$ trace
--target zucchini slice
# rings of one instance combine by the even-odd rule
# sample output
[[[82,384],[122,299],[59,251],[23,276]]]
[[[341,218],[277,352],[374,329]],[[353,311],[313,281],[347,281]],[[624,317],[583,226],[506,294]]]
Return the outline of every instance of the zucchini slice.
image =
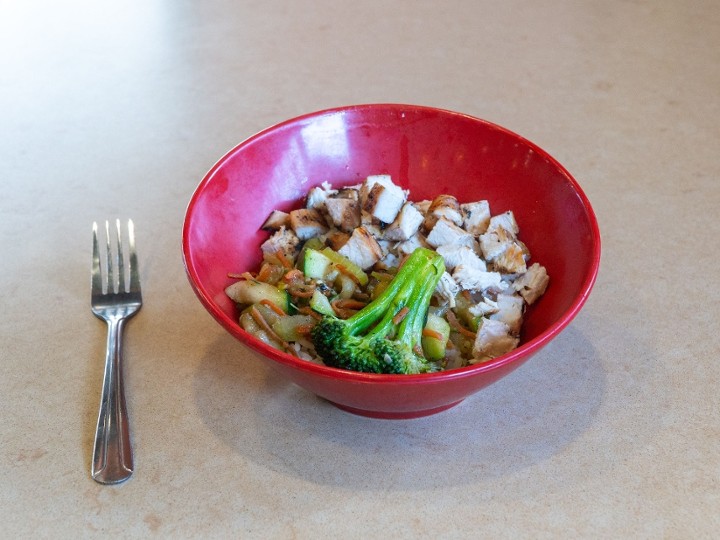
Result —
[[[367,274],[358,266],[346,257],[328,247],[327,247],[320,252],[328,258],[336,265],[341,265],[356,278],[360,284],[364,286],[367,285],[369,279]]]
[[[287,292],[267,283],[249,279],[236,282],[227,287],[225,291],[228,296],[234,301],[239,304],[245,305],[256,304],[263,300],[269,300],[289,314],[291,308],[290,301],[290,297]]]
[[[423,335],[421,341],[423,351],[428,358],[432,360],[438,360],[444,358],[446,353],[446,347],[450,334],[450,325],[445,319],[432,313],[428,313],[427,321],[425,327],[426,329],[431,331],[433,335]],[[442,339],[438,339],[434,334],[440,335]]]
[[[328,298],[318,290],[316,289],[313,294],[310,300],[309,305],[314,311],[323,315],[328,315],[335,316],[335,313],[332,307]]]
[[[321,252],[311,248],[305,249],[303,264],[303,272],[306,277],[317,279],[324,279],[330,270],[331,268],[332,262],[326,255]]]

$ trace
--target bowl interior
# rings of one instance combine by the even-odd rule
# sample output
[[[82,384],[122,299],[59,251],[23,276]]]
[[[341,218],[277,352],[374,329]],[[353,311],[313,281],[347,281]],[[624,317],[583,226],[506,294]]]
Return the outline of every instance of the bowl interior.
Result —
[[[369,105],[330,110],[297,118],[267,129],[234,148],[215,165],[199,185],[189,205],[184,229],[183,246],[185,261],[191,283],[209,312],[233,334],[247,342],[251,338],[238,327],[236,306],[224,295],[224,288],[231,282],[226,273],[255,269],[261,261],[260,244],[268,235],[259,228],[272,209],[289,210],[300,206],[309,188],[326,181],[336,186],[357,184],[370,174],[390,174],[395,182],[410,190],[411,200],[431,199],[442,192],[454,195],[463,203],[487,198],[493,214],[513,209],[520,228],[520,238],[528,245],[534,260],[546,266],[551,282],[546,294],[527,312],[520,348],[548,340],[572,319],[592,287],[599,263],[599,233],[591,207],[576,182],[561,165],[534,144],[498,126],[462,114],[422,107],[398,105]],[[257,342],[248,344],[268,354]]]

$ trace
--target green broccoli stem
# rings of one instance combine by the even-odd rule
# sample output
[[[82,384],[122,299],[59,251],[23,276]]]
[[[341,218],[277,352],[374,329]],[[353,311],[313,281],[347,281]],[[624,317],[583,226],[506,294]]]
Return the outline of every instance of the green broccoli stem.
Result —
[[[427,272],[433,268],[430,266],[424,266],[419,272],[413,275],[411,279],[407,279],[393,298],[385,314],[379,323],[371,330],[367,334],[368,337],[385,337],[395,333],[398,326],[395,322],[395,318],[402,309],[408,307],[408,313],[403,320],[409,317],[420,307],[416,303],[417,292],[419,287],[431,275]]]
[[[432,265],[428,266],[423,274],[422,279],[417,281],[418,285],[410,301],[412,306],[409,312],[399,326],[395,340],[408,346],[411,350],[415,351],[415,346],[421,343],[423,329],[426,323],[427,313],[431,298],[442,274],[444,270],[444,262],[441,258],[435,257],[432,261]]]
[[[427,262],[434,253],[419,247],[410,256],[402,266],[395,277],[375,300],[357,313],[346,320],[348,335],[355,335],[363,332],[369,328],[378,320],[382,319],[376,332],[379,336],[385,330],[389,331],[388,324],[402,306],[397,309],[390,309],[393,302],[398,303],[403,301],[403,297],[409,298],[418,282],[418,272],[427,268]]]

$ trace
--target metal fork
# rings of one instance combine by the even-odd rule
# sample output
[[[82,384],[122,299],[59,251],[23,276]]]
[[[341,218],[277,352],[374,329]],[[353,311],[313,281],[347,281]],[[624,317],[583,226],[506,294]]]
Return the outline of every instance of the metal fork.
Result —
[[[129,425],[124,390],[122,371],[122,335],[125,322],[140,310],[142,302],[134,234],[133,220],[128,220],[127,231],[127,249],[123,250],[121,225],[119,218],[115,223],[115,242],[111,244],[110,223],[105,221],[105,238],[103,255],[98,238],[98,224],[93,222],[93,249],[91,279],[91,304],[93,313],[99,318],[105,320],[108,326],[107,347],[101,398],[94,445],[91,472],[92,478],[100,483],[109,484],[119,483],[129,478],[133,472],[133,459],[129,433]],[[126,278],[126,263],[128,268],[129,282]]]

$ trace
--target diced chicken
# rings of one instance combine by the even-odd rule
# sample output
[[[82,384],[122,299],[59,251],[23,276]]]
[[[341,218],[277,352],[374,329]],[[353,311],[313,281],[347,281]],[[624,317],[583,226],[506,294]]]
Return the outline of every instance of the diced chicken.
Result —
[[[486,232],[490,222],[491,215],[488,201],[483,200],[472,203],[466,203],[461,205],[464,217],[462,227],[468,232],[476,236],[478,236]]]
[[[514,237],[503,228],[498,228],[487,232],[479,236],[479,245],[482,254],[487,261],[493,261],[503,253],[514,241]]]
[[[508,325],[510,333],[515,336],[519,335],[523,319],[524,301],[520,295],[498,294],[496,301],[498,307],[498,311],[490,316],[490,319],[501,321]]]
[[[436,248],[437,253],[443,257],[447,270],[452,270],[457,266],[462,265],[484,271],[486,270],[486,263],[477,255],[473,249],[465,245],[441,245]]]
[[[337,198],[350,199],[357,201],[359,201],[359,188],[351,187],[347,187],[339,190],[333,197]]]
[[[458,226],[462,225],[463,221],[463,216],[460,205],[455,197],[444,194],[436,197],[430,205],[426,214],[424,225],[427,230],[431,230],[439,219],[445,219]]]
[[[386,252],[382,259],[375,265],[383,269],[395,268],[399,267],[400,263],[400,259],[394,254],[390,252]]]
[[[489,272],[480,270],[462,265],[458,265],[454,270],[452,276],[459,285],[464,290],[483,292],[490,290],[495,291],[500,291],[504,289],[502,282],[502,277],[500,273],[496,272]]]
[[[294,254],[300,243],[300,240],[294,232],[282,225],[278,230],[269,237],[261,246],[262,253],[267,255],[276,253],[280,251],[287,254]]]
[[[504,273],[523,273],[527,270],[525,258],[525,254],[522,247],[516,242],[512,242],[494,261],[496,269]]]
[[[300,209],[291,211],[289,219],[291,227],[300,240],[304,241],[323,234],[327,232],[328,228],[324,219],[317,209]]]
[[[520,340],[510,335],[510,327],[505,323],[499,320],[483,319],[477,333],[473,348],[473,359],[470,360],[471,363],[479,363],[502,355],[516,348]]]
[[[339,251],[342,246],[346,244],[350,237],[348,233],[334,229],[329,232],[325,238],[325,241],[328,246],[335,251]]]
[[[487,297],[483,297],[482,301],[479,302],[468,309],[471,314],[475,316],[484,316],[493,314],[499,311],[498,303]]]
[[[423,200],[418,202],[414,202],[414,203],[416,207],[423,215],[427,214],[432,203],[432,201],[430,200]]]
[[[427,240],[428,244],[435,248],[442,245],[465,245],[471,248],[474,243],[474,239],[472,235],[445,218],[439,218],[428,235]]]
[[[519,233],[519,227],[512,211],[508,211],[491,217],[488,227],[488,231],[495,231],[499,228],[501,228],[508,232],[513,238]]]
[[[429,247],[425,237],[421,233],[417,233],[409,239],[396,245],[395,248],[397,255],[401,257],[409,255],[416,249],[420,247]]]
[[[420,213],[412,203],[406,202],[402,207],[396,218],[386,229],[383,237],[389,240],[402,241],[407,240],[417,232],[424,219],[423,215]]]
[[[368,232],[364,227],[358,227],[353,232],[349,240],[340,248],[339,253],[345,256],[351,261],[363,269],[367,269],[379,261],[384,255],[377,241]]]
[[[326,201],[328,197],[337,193],[337,190],[332,189],[331,185],[327,182],[323,182],[321,186],[317,186],[310,189],[306,199],[306,208],[311,209],[324,210]]]
[[[361,225],[363,226],[374,223],[378,221],[376,218],[374,218],[372,214],[362,209],[362,204],[361,206]]]
[[[376,219],[372,219],[367,222],[362,222],[361,226],[365,228],[370,235],[379,240],[384,238],[384,230],[381,223]]]
[[[289,214],[278,210],[273,210],[263,224],[261,229],[268,231],[275,231],[279,229],[284,226],[289,226]]]
[[[513,288],[520,293],[528,304],[533,304],[545,291],[549,283],[549,278],[545,267],[535,263],[529,267],[525,273],[517,278],[513,284]]]
[[[360,205],[358,201],[348,198],[338,198],[330,197],[325,200],[325,207],[330,218],[333,224],[340,229],[347,232],[352,232],[355,228],[360,226]]]
[[[387,224],[392,223],[406,200],[407,193],[398,186],[393,183],[389,175],[375,175],[367,177],[360,192],[362,209],[374,217]]]
[[[456,303],[455,298],[460,291],[460,287],[450,274],[448,272],[444,272],[437,285],[434,294],[437,296],[443,301],[448,303],[449,307],[455,307]]]

